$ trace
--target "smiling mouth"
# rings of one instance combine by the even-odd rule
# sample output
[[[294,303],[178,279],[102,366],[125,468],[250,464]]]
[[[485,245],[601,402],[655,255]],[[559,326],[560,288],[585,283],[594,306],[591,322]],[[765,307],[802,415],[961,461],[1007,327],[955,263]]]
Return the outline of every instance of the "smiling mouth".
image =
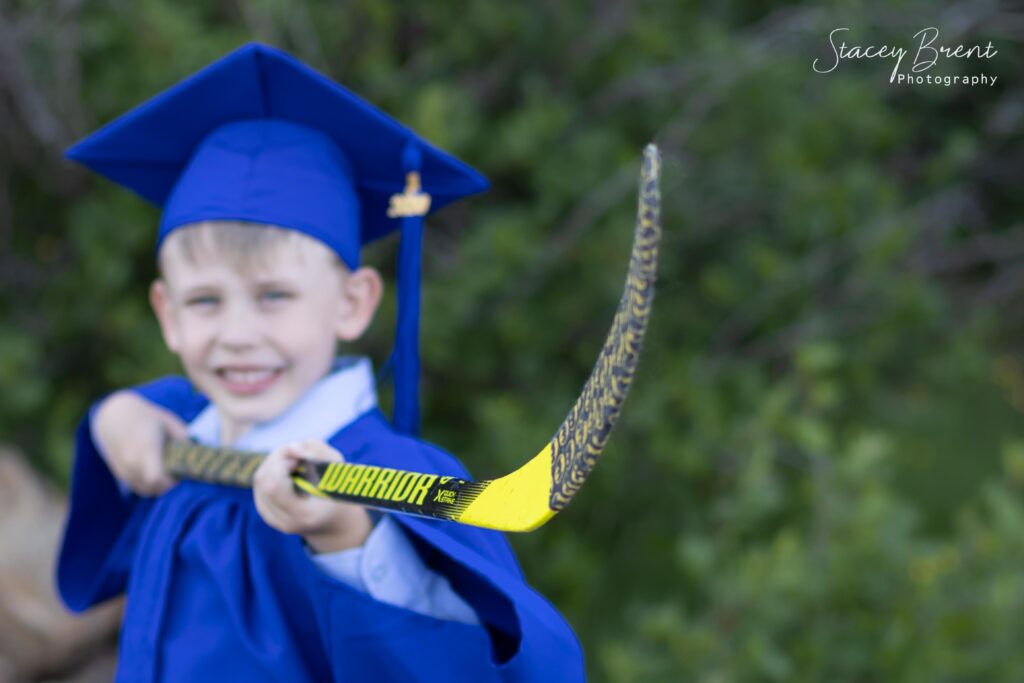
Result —
[[[248,396],[261,393],[271,386],[282,374],[283,369],[279,368],[220,368],[214,371],[224,387],[236,395]]]

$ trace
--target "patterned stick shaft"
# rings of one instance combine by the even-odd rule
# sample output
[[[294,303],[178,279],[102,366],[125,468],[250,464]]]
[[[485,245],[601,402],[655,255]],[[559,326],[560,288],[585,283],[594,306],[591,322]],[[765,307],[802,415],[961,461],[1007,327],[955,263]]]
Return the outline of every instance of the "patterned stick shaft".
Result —
[[[170,441],[164,446],[163,457],[164,464],[168,472],[177,477],[241,487],[251,487],[253,474],[265,457],[265,453],[236,450],[228,448],[215,448],[184,441]]]
[[[552,487],[549,504],[551,509],[557,511],[565,507],[592,471],[618,417],[638,364],[641,348],[653,302],[661,230],[660,215],[660,156],[654,144],[645,147],[641,175],[637,220],[626,285],[607,338],[594,368],[579,397],[552,439]]]

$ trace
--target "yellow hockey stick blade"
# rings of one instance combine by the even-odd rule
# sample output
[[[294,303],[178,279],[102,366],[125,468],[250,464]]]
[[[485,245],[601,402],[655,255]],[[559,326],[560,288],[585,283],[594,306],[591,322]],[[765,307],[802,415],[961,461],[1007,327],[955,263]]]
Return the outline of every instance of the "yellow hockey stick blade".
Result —
[[[302,462],[293,479],[297,488],[310,494],[395,511],[505,531],[526,532],[541,526],[568,504],[593,469],[615,423],[633,379],[652,306],[661,233],[659,183],[661,158],[654,144],[644,149],[637,219],[626,284],[610,330],[594,368],[575,404],[549,443],[537,455],[513,473],[494,480],[472,481],[453,477],[353,463]],[[169,442],[163,454],[169,472],[179,477],[240,486],[251,486],[252,476],[265,454],[210,448],[184,442]]]

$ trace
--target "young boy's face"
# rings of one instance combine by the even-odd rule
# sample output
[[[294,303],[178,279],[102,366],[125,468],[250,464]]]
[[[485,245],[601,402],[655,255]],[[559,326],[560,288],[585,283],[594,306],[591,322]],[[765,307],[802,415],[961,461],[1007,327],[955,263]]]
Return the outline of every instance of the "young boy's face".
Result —
[[[324,244],[302,236],[265,247],[252,259],[229,258],[208,239],[188,256],[171,234],[161,249],[160,259],[163,277],[152,285],[151,300],[168,347],[178,355],[192,383],[219,408],[224,443],[234,441],[255,423],[267,421],[282,413],[330,370],[338,340],[356,340],[369,323],[380,299],[382,287],[379,275],[368,267],[350,273]]]

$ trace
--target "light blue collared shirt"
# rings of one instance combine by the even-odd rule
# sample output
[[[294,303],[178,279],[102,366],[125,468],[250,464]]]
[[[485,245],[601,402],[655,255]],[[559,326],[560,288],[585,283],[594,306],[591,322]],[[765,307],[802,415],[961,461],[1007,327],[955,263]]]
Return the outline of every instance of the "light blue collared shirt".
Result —
[[[475,612],[451,587],[447,579],[426,566],[398,524],[388,515],[383,515],[362,546],[331,553],[316,554],[309,550],[312,561],[326,574],[372,596],[377,600],[433,617],[470,624],[480,623]],[[287,443],[309,439],[326,441],[338,431],[377,405],[374,377],[369,359],[365,357],[347,356],[336,359],[333,372],[317,382],[285,412],[270,421],[257,424],[229,446],[243,450],[270,451]],[[221,447],[219,412],[212,402],[188,424],[188,435],[199,443]]]

